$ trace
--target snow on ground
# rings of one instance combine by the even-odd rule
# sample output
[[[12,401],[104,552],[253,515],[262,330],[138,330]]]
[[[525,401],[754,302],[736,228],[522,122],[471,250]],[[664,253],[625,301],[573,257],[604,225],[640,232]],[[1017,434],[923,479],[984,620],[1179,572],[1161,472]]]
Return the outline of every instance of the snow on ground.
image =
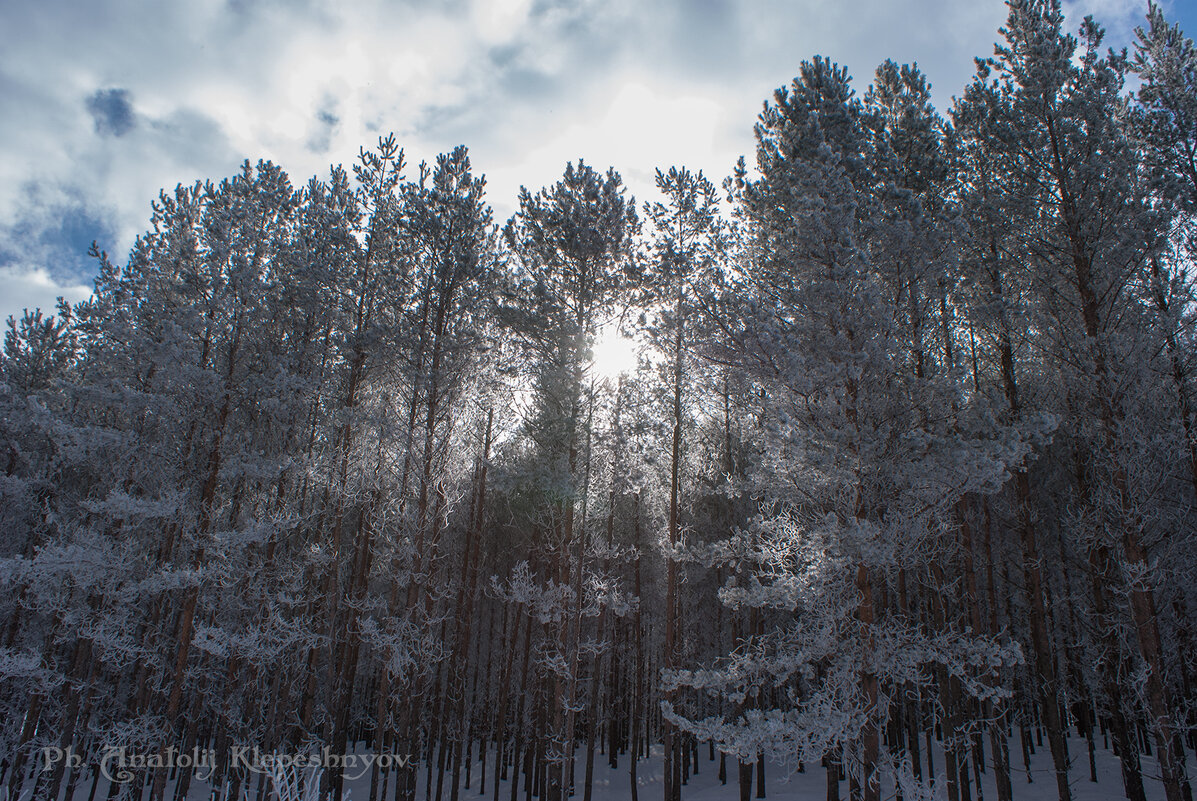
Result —
[[[1073,737],[1068,744],[1072,759],[1071,782],[1074,801],[1108,801],[1124,798],[1118,760],[1098,743],[1096,758],[1098,783],[1090,782],[1085,740]],[[1024,770],[1016,737],[1011,743],[1013,793],[1015,801],[1055,801],[1057,795],[1051,760],[1045,744],[1032,755],[1030,775]],[[775,801],[822,801],[826,796],[826,780],[824,768],[813,765],[804,773],[788,776],[775,764],[766,765],[766,797]],[[708,761],[708,748],[700,746],[700,771],[682,788],[682,801],[739,801],[736,762],[728,758],[728,782],[725,787],[718,782],[718,760]],[[630,798],[629,759],[621,754],[617,771],[609,768],[606,757],[596,753],[593,801],[623,801]],[[650,758],[638,764],[639,801],[657,801],[663,796],[661,751],[658,745]],[[1154,758],[1143,756],[1142,763],[1147,801],[1163,801],[1164,795]],[[493,774],[489,769],[485,795],[478,792],[478,763],[473,766],[471,789],[462,789],[459,801],[493,797]],[[359,779],[346,782],[346,801],[366,801],[369,797],[369,772]],[[983,775],[981,798],[973,791],[973,801],[996,801],[997,795],[991,770]],[[193,782],[186,801],[208,801],[211,795],[207,783]],[[91,776],[79,783],[72,801],[87,801]],[[583,753],[577,761],[578,786],[574,798],[580,801],[585,765]],[[1197,779],[1197,760],[1188,752],[1188,775]],[[942,779],[943,755],[938,746],[935,755],[936,774]],[[94,799],[106,799],[106,782],[101,778]],[[427,772],[422,770],[417,798],[423,799]],[[500,799],[510,799],[509,782],[501,782]],[[936,798],[946,799],[946,788],[941,781],[936,787]],[[840,784],[841,799],[848,800],[847,781]],[[893,786],[885,788],[885,798],[894,799]],[[256,779],[246,799],[255,799]],[[446,786],[441,801],[448,801],[449,791]],[[168,787],[166,798],[173,798],[173,787]],[[522,780],[518,799],[525,798]],[[435,775],[432,796],[435,801]],[[148,789],[141,798],[148,799]]]
[[[1090,783],[1085,740],[1073,737],[1068,746],[1072,759],[1071,784],[1074,801],[1106,801],[1124,798],[1119,762],[1111,753],[1098,747],[1096,758],[1098,783]],[[1016,801],[1055,801],[1058,797],[1051,759],[1045,743],[1031,758],[1031,784],[1021,762],[1021,755],[1016,737],[1011,743],[1013,796]],[[826,798],[826,772],[819,765],[809,766],[805,773],[786,776],[777,766],[766,764],[766,797],[775,801],[821,801]],[[700,747],[700,774],[692,776],[682,792],[683,801],[739,801],[735,760],[728,759],[728,784],[722,787],[718,780],[718,761],[707,761],[707,748]],[[600,774],[596,760],[596,779],[593,801],[618,801],[630,797],[626,759],[621,759],[621,770],[610,771],[604,760]],[[642,801],[658,801],[662,796],[662,764],[658,751],[653,761],[639,765],[639,796]],[[1163,801],[1164,794],[1158,775],[1154,758],[1142,757],[1147,801]],[[991,771],[982,775],[983,798],[992,801],[998,798]],[[942,751],[936,748],[935,767],[940,778],[944,762]],[[946,788],[941,782],[937,787],[936,797],[947,799]],[[1197,764],[1189,752],[1189,775],[1194,777]],[[840,783],[841,798],[848,801],[847,781]],[[887,786],[884,798],[893,799],[893,788]],[[978,801],[974,786],[973,801]]]

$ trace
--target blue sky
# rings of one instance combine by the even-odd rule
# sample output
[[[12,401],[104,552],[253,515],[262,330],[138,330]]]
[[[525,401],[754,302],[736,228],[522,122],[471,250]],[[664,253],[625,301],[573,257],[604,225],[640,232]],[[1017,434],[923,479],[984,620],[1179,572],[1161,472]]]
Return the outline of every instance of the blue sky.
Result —
[[[937,105],[944,110],[973,73],[973,56],[989,56],[1006,8],[1002,0],[456,0],[447,1],[217,0],[165,3],[124,0],[11,0],[0,5],[0,30],[6,31],[0,66],[0,319],[37,304],[49,310],[58,294],[74,300],[87,296],[95,269],[85,253],[93,238],[120,263],[136,235],[147,227],[150,203],[161,188],[232,175],[243,158],[275,160],[298,182],[354,158],[360,147],[393,130],[413,165],[461,143],[469,146],[475,169],[487,175],[490,199],[501,221],[512,211],[520,184],[535,188],[554,181],[569,159],[583,158],[597,167],[615,166],[638,198],[651,199],[653,169],[679,163],[703,171],[718,183],[740,154],[752,153],[752,124],[763,100],[793,77],[800,61],[820,53],[848,66],[860,92],[883,59],[917,61],[933,82]],[[1074,0],[1065,4],[1071,29],[1089,12],[1108,27],[1108,45],[1127,46],[1147,0]],[[1191,35],[1197,33],[1197,0],[1171,0],[1161,5]]]

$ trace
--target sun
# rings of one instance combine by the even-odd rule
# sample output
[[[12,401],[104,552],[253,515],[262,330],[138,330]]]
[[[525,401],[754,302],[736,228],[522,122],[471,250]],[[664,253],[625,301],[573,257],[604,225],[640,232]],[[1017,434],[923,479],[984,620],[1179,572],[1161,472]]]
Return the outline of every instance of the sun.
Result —
[[[639,347],[633,339],[623,336],[619,331],[617,325],[612,324],[604,327],[600,332],[592,348],[592,369],[599,378],[613,379],[634,371],[638,363]]]

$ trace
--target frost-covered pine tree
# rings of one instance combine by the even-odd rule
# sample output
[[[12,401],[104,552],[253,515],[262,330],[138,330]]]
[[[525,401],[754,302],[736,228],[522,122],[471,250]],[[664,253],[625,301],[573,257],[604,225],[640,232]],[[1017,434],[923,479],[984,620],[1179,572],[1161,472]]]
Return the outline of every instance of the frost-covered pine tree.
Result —
[[[715,186],[701,174],[675,167],[666,172],[656,171],[656,186],[666,201],[646,204],[645,212],[651,226],[653,268],[647,283],[656,289],[653,301],[659,318],[649,331],[664,355],[668,375],[664,394],[668,402],[670,427],[669,491],[667,533],[665,623],[663,668],[670,671],[679,665],[682,611],[676,550],[682,543],[682,472],[686,449],[683,437],[689,403],[686,390],[694,370],[693,348],[696,286],[708,286],[720,255],[722,228]],[[682,769],[682,750],[672,722],[664,722],[664,801],[681,800]],[[666,703],[673,703],[672,693],[665,691]]]
[[[547,621],[546,640],[551,653],[542,662],[550,707],[547,722],[548,801],[562,801],[568,791],[574,746],[586,556],[585,509],[594,382],[588,380],[589,353],[601,329],[616,317],[635,281],[634,238],[640,228],[633,201],[626,197],[620,176],[612,169],[603,175],[581,161],[568,164],[561,181],[534,194],[522,188],[519,210],[503,230],[506,241],[518,263],[504,314],[525,348],[533,368],[534,396],[527,432],[533,447],[534,526],[538,548],[544,555],[544,583],[560,592],[561,606]]]
[[[937,664],[967,692],[982,697],[996,690],[985,681],[993,669],[1018,659],[1019,653],[949,622],[925,631],[911,617],[890,613],[880,597],[897,586],[899,570],[918,575],[949,552],[953,510],[964,493],[993,491],[1023,449],[1017,437],[969,434],[967,427],[943,424],[958,414],[950,383],[928,379],[935,372],[950,376],[948,365],[911,371],[909,300],[913,273],[935,267],[925,250],[905,264],[904,292],[896,292],[887,269],[916,236],[935,238],[915,206],[913,216],[890,213],[896,187],[885,175],[870,113],[854,95],[846,70],[822,58],[805,63],[791,87],[778,90],[757,124],[757,179],[740,167],[735,187],[747,244],[735,288],[741,316],[727,346],[762,389],[762,435],[770,438],[755,490],[766,502],[756,523],[727,545],[727,557],[755,565],[752,571],[720,592],[726,604],[760,609],[771,624],[709,669],[677,672],[674,682],[721,694],[735,713],[698,720],[676,717],[678,724],[751,761],[761,751],[808,762],[844,753],[845,765],[869,801],[880,798],[883,774],[894,775],[880,735],[889,717],[891,695],[904,685],[926,686]],[[906,187],[906,203],[918,202]]]
[[[1170,801],[1180,799],[1182,779],[1170,710],[1172,706],[1156,598],[1162,577],[1152,570],[1146,543],[1176,532],[1176,517],[1164,517],[1145,499],[1161,491],[1168,474],[1160,470],[1171,460],[1151,443],[1159,442],[1158,381],[1152,362],[1158,343],[1143,289],[1150,284],[1150,266],[1169,228],[1170,209],[1152,199],[1152,181],[1133,133],[1130,99],[1123,91],[1128,64],[1125,53],[1100,54],[1103,30],[1089,17],[1079,27],[1079,39],[1064,32],[1060,4],[1052,0],[1013,1],[996,57],[982,67],[982,84],[991,70],[997,82],[976,96],[989,105],[988,143],[1008,176],[1005,190],[1022,217],[1015,252],[1031,266],[1030,278],[1041,308],[1044,349],[1065,415],[1061,441],[1071,438],[1082,457],[1074,492],[1098,524],[1077,528],[1081,551],[1086,552],[1095,576],[1093,600],[1095,614],[1126,592],[1126,614],[1134,631],[1132,642],[1145,668],[1143,700],[1154,729],[1166,793]],[[1068,796],[1062,731],[1052,743],[1061,798]],[[1136,797],[1133,772],[1124,772],[1129,796]],[[1107,682],[1107,695],[1116,691],[1114,682]]]

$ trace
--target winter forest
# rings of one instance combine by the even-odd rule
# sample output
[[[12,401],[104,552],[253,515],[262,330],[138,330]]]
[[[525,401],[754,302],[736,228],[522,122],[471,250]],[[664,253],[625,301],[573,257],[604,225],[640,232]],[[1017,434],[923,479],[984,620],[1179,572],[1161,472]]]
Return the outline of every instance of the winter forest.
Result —
[[[677,166],[657,171],[657,199],[633,199],[615,171],[576,160],[551,187],[522,190],[513,217],[495,221],[465,146],[413,166],[393,136],[301,186],[270,162],[164,193],[124,263],[93,246],[99,273],[91,300],[9,320],[0,369],[0,790],[4,799],[347,799],[375,801],[686,799],[702,777],[704,798],[924,799],[1109,798],[1191,801],[1197,749],[1197,303],[1197,49],[1152,6],[1130,53],[1104,49],[1099,24],[1065,25],[1057,0],[1013,0],[997,46],[942,116],[918,67],[884,62],[866,86],[818,56],[762,105],[754,154],[723,181]]]

